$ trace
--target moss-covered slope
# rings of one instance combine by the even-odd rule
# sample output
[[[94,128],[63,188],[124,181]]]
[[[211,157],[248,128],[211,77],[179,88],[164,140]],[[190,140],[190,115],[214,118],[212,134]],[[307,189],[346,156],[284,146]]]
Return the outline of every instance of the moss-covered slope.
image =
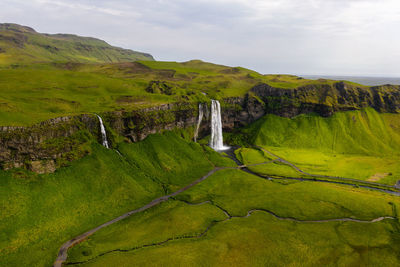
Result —
[[[296,117],[292,119],[279,117],[271,114],[267,115],[251,127],[253,142],[258,145],[298,148],[310,148],[322,151],[341,153],[364,154],[375,155],[400,154],[400,115],[394,114],[381,114],[370,108],[360,111],[339,112],[328,118],[324,118],[314,114],[302,115]]]
[[[91,149],[92,153],[86,157],[74,162],[68,167],[59,168],[54,174],[39,175],[32,172],[20,170],[6,171],[0,170],[0,266],[51,266],[57,254],[59,247],[67,240],[135,208],[141,207],[157,197],[165,195],[189,184],[202,176],[213,168],[211,158],[221,158],[216,152],[203,150],[198,144],[188,142],[173,133],[168,133],[164,135],[153,135],[141,143],[131,144],[123,144],[119,147],[121,155],[111,149],[106,149],[93,140]]]

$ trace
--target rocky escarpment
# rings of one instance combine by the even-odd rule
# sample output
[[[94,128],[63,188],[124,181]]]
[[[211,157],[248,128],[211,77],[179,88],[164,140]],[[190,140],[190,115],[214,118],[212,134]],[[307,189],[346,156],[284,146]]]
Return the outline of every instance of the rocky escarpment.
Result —
[[[120,135],[126,137],[129,141],[134,142],[141,141],[150,134],[158,133],[165,130],[172,130],[176,128],[182,128],[195,127],[198,119],[198,105],[189,103],[174,103],[128,112],[124,111],[114,112],[110,112],[103,115],[104,119],[109,126]],[[260,118],[265,114],[263,103],[252,97],[247,96],[243,98],[229,98],[225,99],[222,108],[222,120],[224,131],[231,131],[235,128],[239,128]],[[199,137],[202,137],[210,133],[210,129],[209,116],[205,116],[199,130]]]
[[[57,167],[62,166],[67,162],[83,156],[88,153],[90,148],[86,145],[91,137],[90,135],[98,136],[98,121],[93,115],[82,115],[80,116],[55,118],[30,127],[0,127],[0,165],[2,169],[21,168],[26,168],[39,173],[54,172]]]
[[[232,131],[253,122],[268,113],[272,113],[280,116],[291,117],[304,113],[314,112],[324,116],[329,116],[338,111],[354,110],[371,106],[380,112],[400,112],[400,87],[391,85],[372,87],[363,87],[343,82],[335,82],[330,84],[309,85],[293,89],[275,88],[266,84],[260,84],[251,89],[244,97],[237,97],[227,98],[222,101],[222,121],[224,131]],[[129,112],[112,112],[105,114],[105,119],[110,127],[118,133],[133,142],[141,141],[150,134],[154,134],[163,130],[171,130],[175,128],[182,128],[193,127],[197,124],[198,110],[198,105],[190,103],[175,103]],[[199,129],[200,138],[210,133],[210,119],[206,113]]]
[[[265,109],[267,113],[271,113],[282,116],[291,117],[304,113],[314,112],[324,116],[329,116],[338,111],[342,111],[359,109],[367,107],[371,107],[375,109],[379,112],[385,112],[396,113],[400,111],[400,86],[389,85],[370,87],[357,86],[346,82],[337,82],[330,84],[312,84],[292,89],[275,88],[267,84],[260,84],[251,89],[250,94],[253,94],[265,103]]]
[[[331,84],[321,85],[310,85],[293,89],[274,88],[266,84],[261,84],[254,87],[243,97],[227,98],[221,101],[223,130],[229,132],[253,122],[267,113],[271,113],[287,117],[292,117],[302,113],[314,112],[326,117],[337,111],[352,110],[367,107],[372,107],[381,112],[398,112],[400,108],[400,90],[398,86],[360,87],[341,82]],[[4,169],[19,167],[28,168],[39,173],[50,172],[72,160],[82,157],[90,151],[89,142],[94,138],[101,142],[100,128],[98,119],[93,115],[82,115],[78,116],[57,118],[31,127],[0,127],[0,166]],[[132,111],[115,111],[102,114],[109,136],[108,141],[112,143],[116,136],[123,136],[127,142],[139,142],[151,134],[178,128],[194,129],[198,119],[198,103],[180,102],[182,103],[173,103]],[[210,133],[210,118],[206,114],[199,129],[199,138],[204,137]]]
[[[68,162],[82,157],[90,152],[89,142],[94,138],[101,143],[101,136],[98,118],[93,115],[80,115],[82,116],[64,117],[57,118],[29,127],[0,127],[0,165],[2,169],[21,168],[26,168],[39,173],[54,172],[57,167],[63,166]],[[197,123],[198,113],[197,104],[183,103],[173,103],[129,112],[123,111],[104,113],[103,117],[109,137],[108,141],[112,143],[114,134],[125,137],[128,142],[139,142],[151,134],[178,128],[193,128]],[[225,101],[222,118],[225,132],[249,123],[261,117],[264,113],[263,105],[253,98],[232,98]],[[209,134],[210,128],[209,119],[205,118],[199,131],[201,137]]]

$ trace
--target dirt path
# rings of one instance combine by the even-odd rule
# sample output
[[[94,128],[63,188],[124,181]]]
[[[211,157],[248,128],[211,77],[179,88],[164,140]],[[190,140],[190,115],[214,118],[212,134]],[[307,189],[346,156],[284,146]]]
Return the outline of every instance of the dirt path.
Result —
[[[277,159],[270,161],[261,163],[246,165],[242,165],[231,151],[226,153],[239,165],[236,167],[216,167],[205,175],[186,186],[170,194],[155,199],[144,206],[126,213],[97,227],[78,236],[64,243],[59,250],[57,258],[52,267],[62,267],[68,256],[68,249],[81,242],[94,233],[105,227],[122,220],[134,214],[141,212],[159,204],[191,188],[209,177],[216,172],[223,169],[241,169],[247,172],[265,179],[271,179],[271,178],[260,175],[249,170],[247,167],[262,165],[271,163],[277,161],[287,164],[304,174],[310,176],[328,178],[342,179],[359,182],[365,182],[363,181],[336,177],[312,175],[303,171],[293,164],[268,151],[263,148],[259,147],[262,150],[277,158]],[[286,220],[290,220],[300,222],[316,222],[339,221],[351,221],[368,223],[380,221],[386,219],[395,219],[392,217],[380,217],[370,221],[364,221],[348,218],[343,218],[327,220],[313,221],[301,221],[294,218],[286,218],[280,217],[268,210],[255,209],[248,212],[245,217],[250,216],[253,212],[260,211],[266,212],[279,219]],[[399,195],[400,193],[366,186],[361,186],[369,189],[383,191],[387,193]],[[231,216],[227,211],[218,206],[216,206],[220,209],[229,217],[227,219],[235,218],[235,216]],[[317,180],[307,180],[309,181],[335,183],[341,184],[340,182]],[[203,236],[213,225],[210,225],[205,232],[199,235],[199,237]],[[286,179],[306,180],[301,178],[288,178]],[[347,185],[355,185],[357,184],[341,183]],[[207,201],[198,205],[209,202]],[[169,241],[159,243],[162,244]]]
[[[388,188],[388,190],[380,189],[380,191],[383,191],[387,193],[398,195],[400,195],[400,192],[398,192],[398,187],[390,185],[382,184],[374,182],[367,181],[341,177],[336,176],[332,176],[313,174],[306,172],[302,170],[294,164],[284,159],[260,146],[256,146],[256,148],[260,149],[265,152],[272,156],[278,158],[274,161],[277,161],[285,164],[288,165],[300,173],[310,177],[321,178],[334,179],[344,181],[359,183],[365,184],[365,186],[360,185],[360,187],[372,189],[376,190],[380,188],[376,187],[387,188]],[[394,188],[394,191],[389,190]],[[371,184],[371,187],[367,186]],[[353,184],[356,185],[358,184]]]
[[[53,267],[61,267],[66,260],[68,255],[68,249],[77,244],[81,242],[94,233],[101,229],[110,225],[114,223],[122,220],[132,215],[143,211],[157,205],[162,202],[183,192],[196,185],[202,181],[206,179],[217,171],[223,169],[223,167],[216,167],[201,178],[171,194],[154,199],[154,200],[142,207],[128,212],[118,217],[99,226],[76,237],[64,243],[61,247],[59,251],[58,256],[56,260],[53,265]]]

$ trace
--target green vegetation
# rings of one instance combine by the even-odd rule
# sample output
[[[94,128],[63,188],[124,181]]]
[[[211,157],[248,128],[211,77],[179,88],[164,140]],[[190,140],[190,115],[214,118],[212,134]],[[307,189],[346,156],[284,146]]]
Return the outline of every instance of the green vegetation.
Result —
[[[398,203],[398,197],[378,192],[346,186],[311,182],[302,182],[286,180],[269,181],[247,173],[242,171],[228,169],[220,171],[208,179],[197,186],[183,193],[180,198],[193,203],[197,203],[209,200],[227,210],[233,215],[244,216],[250,209],[264,209],[269,210],[282,217],[292,217],[301,220],[315,220],[350,217],[367,220],[383,216],[389,216],[393,215],[392,206],[388,202]]]
[[[304,148],[314,149],[319,151],[328,152],[352,154],[377,155],[399,155],[400,141],[400,133],[397,128],[400,124],[400,116],[389,115],[390,121],[386,118],[387,114],[381,114],[370,108],[359,111],[339,112],[330,117],[324,118],[317,115],[310,114],[300,115],[292,119],[279,117],[272,115],[268,115],[252,126],[254,144],[259,145],[266,145],[279,147]]]
[[[13,69],[0,69],[0,125],[28,125],[51,118],[66,115],[89,113],[98,113],[125,108],[132,106],[138,108],[147,106],[151,103],[155,104],[166,103],[172,99],[167,96],[147,93],[144,89],[145,85],[139,86],[134,80],[113,78],[97,73],[92,73],[68,70],[44,65],[39,66]],[[126,101],[122,100],[129,95]]]
[[[317,87],[326,84],[333,84],[334,81],[319,81],[299,79],[295,76],[269,75],[262,75],[253,71],[238,67],[233,68],[194,60],[185,63],[147,61],[106,64],[58,63],[43,63],[19,65],[5,65],[0,68],[0,125],[19,126],[30,125],[53,117],[86,113],[100,113],[108,111],[122,110],[129,111],[165,103],[210,101],[208,99],[222,99],[228,97],[244,96],[254,86],[261,83],[269,83],[283,90],[288,86],[292,88],[305,85],[313,85]],[[249,94],[253,97],[258,98],[253,94]]]
[[[146,176],[150,177],[162,186],[167,191],[164,193],[170,193],[192,182],[211,170],[213,166],[200,145],[190,142],[183,143],[183,140],[169,131],[162,135],[151,135],[143,141],[133,144],[121,143],[118,149],[126,158],[130,164],[136,166],[140,169],[145,170]],[[192,168],[195,164],[196,168]]]
[[[209,225],[215,221],[221,221],[226,218],[225,214],[219,209],[208,203],[202,205],[190,206],[182,202],[176,201],[168,201],[140,214],[136,214],[124,220],[117,223],[111,227],[106,228],[98,233],[94,238],[71,249],[69,255],[69,261],[72,262],[89,259],[92,257],[109,251],[111,247],[128,250],[133,248],[155,243],[161,242],[170,238],[177,239],[192,236],[199,235],[206,230]]]
[[[30,28],[14,24],[5,23],[0,25],[0,65],[36,63],[41,62],[73,62],[92,63],[115,62],[123,62],[141,60],[153,60],[151,55],[130,50],[114,47],[103,41],[95,38],[84,37],[68,34],[41,34]]]
[[[248,166],[248,169],[256,173],[263,175],[267,175],[275,177],[303,177],[303,175],[288,165],[278,161],[276,161],[277,158],[264,152],[264,151],[258,149],[244,148],[240,148],[235,151],[236,156],[243,164]],[[254,165],[256,164],[260,164],[261,165]],[[259,163],[266,163],[262,164]]]
[[[396,216],[399,210],[400,201],[397,197],[371,191],[344,186],[310,182],[270,181],[236,170],[222,170],[177,197],[193,203],[212,202],[194,206],[172,201],[146,211],[142,216],[138,214],[98,232],[82,243],[72,249],[69,262],[85,262],[84,266],[108,266],[113,264],[120,266],[139,266],[148,265],[150,258],[152,266],[174,266],[185,265],[196,266],[230,264],[237,266],[275,266],[280,265],[305,266],[366,263],[376,262],[394,265],[399,264],[397,253],[399,246],[398,240],[399,228],[398,221],[389,219],[374,223],[340,222],[297,222],[278,219],[263,211],[256,211],[247,217],[229,219],[220,212],[223,208],[233,216],[245,216],[249,210],[256,209],[268,210],[281,217],[294,218],[300,220],[318,220],[344,218],[354,218],[364,220],[370,220],[383,216]],[[160,245],[150,245],[170,239],[174,239]],[[211,226],[205,235],[199,236],[206,230],[207,226]],[[145,244],[150,246],[142,248]]]
[[[50,266],[54,260],[60,246],[67,240],[97,226],[126,212],[142,206],[148,203],[153,199],[184,185],[188,184],[206,173],[213,167],[208,158],[211,152],[206,152],[197,144],[187,142],[170,132],[163,135],[152,135],[143,142],[132,144],[121,144],[119,149],[125,157],[120,156],[113,150],[108,150],[93,141],[91,154],[79,160],[72,162],[71,166],[58,169],[54,174],[38,175],[31,172],[21,170],[7,171],[0,171],[0,256],[0,266],[12,266],[16,264],[22,266]]]
[[[399,157],[385,157],[344,154],[339,154],[325,153],[313,150],[269,147],[269,150],[276,154],[293,163],[304,171],[309,173],[314,174],[352,178],[386,184],[395,184],[400,178],[400,174]]]
[[[354,186],[291,180],[283,177],[306,177],[292,163],[307,173],[350,178],[390,185],[400,179],[400,115],[379,113],[372,109],[336,113],[326,118],[313,114],[304,114],[291,119],[269,114],[243,130],[225,135],[233,143],[250,146],[235,150],[236,157],[253,172],[282,179],[267,180],[240,170],[226,154],[217,152],[206,146],[206,138],[197,143],[191,142],[193,127],[148,136],[144,141],[130,144],[107,124],[111,111],[131,111],[167,103],[179,103],[174,111],[196,110],[198,102],[244,96],[263,104],[267,111],[277,111],[289,107],[322,105],[337,110],[339,101],[345,102],[340,108],[357,108],[365,105],[353,100],[338,100],[338,90],[344,90],[355,98],[362,89],[371,96],[372,89],[347,82],[339,85],[330,80],[308,80],[290,75],[264,75],[239,67],[230,67],[194,60],[182,63],[153,61],[150,55],[114,47],[98,39],[61,34],[53,35],[40,34],[29,28],[13,24],[0,24],[0,125],[27,126],[55,117],[87,113],[104,113],[108,136],[115,150],[102,148],[79,121],[70,122],[79,129],[73,136],[50,139],[40,144],[40,149],[63,155],[56,160],[56,173],[39,175],[22,169],[0,172],[0,266],[48,266],[53,263],[60,247],[64,242],[129,211],[143,206],[154,199],[185,187],[217,167],[223,167],[197,185],[167,201],[102,229],[70,250],[68,263],[84,262],[84,266],[209,266],[222,265],[245,266],[335,266],[372,265],[393,266],[400,265],[400,227],[399,223],[400,199],[396,196]],[[175,119],[171,111],[152,110],[139,122],[128,121],[127,129],[142,130],[153,122],[170,123]],[[372,98],[381,104],[399,87],[383,86]],[[272,86],[277,93],[273,96],[257,95],[252,88],[261,83]],[[33,131],[45,131],[46,123],[20,132],[27,140]],[[23,140],[16,132],[3,134],[3,139]],[[223,105],[240,111],[241,107],[221,101]],[[398,108],[389,100],[387,110],[393,111]],[[59,131],[66,130],[68,125],[61,123]]]
[[[0,67],[0,125],[28,125],[48,119],[60,116],[87,113],[99,113],[116,110],[124,110],[128,111],[165,103],[207,101],[211,98],[220,100],[226,97],[243,96],[254,86],[263,82],[269,82],[271,76],[264,76],[253,71],[242,68],[234,68],[198,61],[191,61],[182,63],[170,62],[143,61],[139,62],[108,64],[76,64],[72,63],[48,64],[34,64],[15,67]],[[308,83],[317,85],[327,83],[324,81],[315,81],[307,80]],[[154,88],[156,81],[159,88]]]
[[[129,252],[116,252],[105,255],[93,261],[77,266],[223,266],[227,265],[234,266],[349,266],[367,265],[380,266],[398,266],[398,259],[395,254],[398,249],[398,241],[391,232],[395,228],[388,222],[382,222],[371,225],[365,225],[354,223],[340,223],[336,222],[321,224],[306,224],[296,223],[274,219],[271,215],[259,212],[245,219],[236,219],[218,224],[210,230],[207,236],[199,240],[179,240],[166,245]]]
[[[297,116],[292,119],[279,117],[274,115],[267,115],[243,131],[250,141],[256,145],[264,147],[284,159],[294,164],[307,173],[358,179],[387,184],[395,184],[400,178],[400,167],[398,163],[400,156],[400,116],[396,114],[381,114],[370,108],[360,111],[339,112],[330,117],[326,118],[311,114]],[[300,177],[299,173],[289,166],[279,162],[251,167],[252,170],[263,174],[271,175]],[[249,164],[262,162],[269,160],[271,156],[256,150],[242,150],[237,152],[244,163]]]

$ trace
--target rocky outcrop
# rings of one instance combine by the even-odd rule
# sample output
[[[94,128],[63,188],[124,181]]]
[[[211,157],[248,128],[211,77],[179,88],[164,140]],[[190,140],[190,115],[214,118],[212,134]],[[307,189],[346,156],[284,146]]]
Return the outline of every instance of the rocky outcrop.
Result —
[[[237,97],[227,98],[221,101],[223,130],[229,132],[253,122],[268,113],[289,117],[304,113],[314,112],[324,116],[329,116],[337,111],[352,110],[367,107],[372,107],[381,112],[398,112],[400,108],[400,90],[398,86],[360,87],[341,82],[330,84],[310,85],[293,89],[274,88],[266,84],[261,84],[254,87],[243,97]],[[80,116],[56,118],[30,127],[0,127],[0,166],[4,169],[19,167],[28,168],[38,173],[53,172],[57,167],[62,166],[67,162],[83,156],[89,152],[90,148],[87,144],[95,137],[101,144],[100,128],[98,119],[93,115],[80,115]],[[124,136],[128,142],[139,142],[149,135],[177,128],[195,128],[198,117],[198,103],[181,102],[168,104],[132,111],[115,111],[102,114],[108,133],[111,145],[115,135]],[[199,128],[199,138],[210,134],[210,116],[205,112],[202,123]]]
[[[182,128],[195,127],[198,119],[198,105],[189,103],[174,103],[128,112],[124,111],[114,112],[110,112],[103,115],[104,119],[110,127],[120,135],[125,137],[132,142],[140,141],[147,137],[148,135],[161,132],[165,130],[172,130],[176,128]],[[234,98],[228,98],[223,101],[222,112],[222,121],[224,131],[232,131],[233,129],[241,127],[258,119],[265,114],[264,104],[253,97],[247,96],[243,98],[238,97]],[[210,120],[209,115],[205,112],[203,120],[199,128],[199,137],[201,138],[210,133]],[[208,103],[208,109],[211,107]]]
[[[338,111],[342,111],[359,109],[367,107],[371,107],[380,112],[387,112],[394,113],[400,111],[400,86],[389,85],[372,87],[363,87],[344,82],[337,82],[332,84],[312,84],[292,89],[275,88],[267,84],[260,84],[252,88],[250,92],[261,99],[265,104],[265,112],[287,117],[293,117],[299,114],[314,112],[322,116],[329,116]]]
[[[184,128],[192,126],[196,124],[197,109],[194,104],[184,103],[172,103],[128,112],[124,111],[111,112],[103,114],[103,118],[110,127],[120,135],[126,137],[126,139],[132,142],[140,141],[147,137],[150,134],[158,133],[165,130],[171,130],[175,128]]]
[[[54,172],[56,168],[63,165],[67,162],[83,156],[88,152],[83,146],[91,138],[87,135],[93,134],[97,135],[98,127],[98,121],[94,116],[88,115],[82,115],[80,116],[55,118],[30,127],[0,127],[0,166],[4,169],[9,169],[18,167],[23,168],[27,168],[38,173]]]

